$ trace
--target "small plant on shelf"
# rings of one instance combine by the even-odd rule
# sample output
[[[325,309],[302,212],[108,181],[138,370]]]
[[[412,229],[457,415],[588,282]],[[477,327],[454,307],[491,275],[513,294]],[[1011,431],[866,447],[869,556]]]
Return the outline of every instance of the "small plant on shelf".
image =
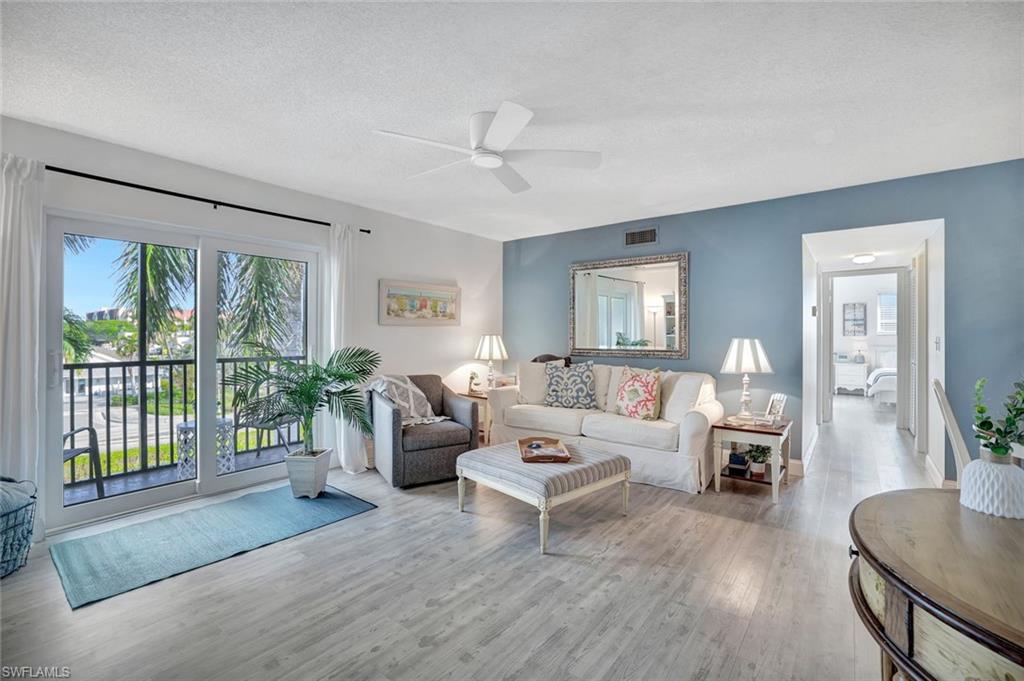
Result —
[[[754,478],[761,479],[764,477],[766,464],[770,458],[771,452],[771,448],[766,445],[750,445],[746,452],[746,456],[751,462],[751,473]]]
[[[987,383],[987,378],[980,378],[975,386],[974,421],[975,438],[981,441],[983,447],[996,456],[1010,456],[1014,442],[1024,444],[1024,380],[1016,382],[1004,405],[1005,417],[1001,419],[993,418],[985,402],[984,390]]]

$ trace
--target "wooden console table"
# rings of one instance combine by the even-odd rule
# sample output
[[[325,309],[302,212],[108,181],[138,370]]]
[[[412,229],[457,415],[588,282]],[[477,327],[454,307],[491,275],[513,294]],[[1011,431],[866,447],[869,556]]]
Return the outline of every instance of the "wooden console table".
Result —
[[[1021,681],[1024,675],[1024,521],[992,517],[960,507],[958,490],[915,489],[889,492],[870,497],[857,505],[851,514],[849,528],[854,544],[849,551],[854,559],[849,574],[849,587],[858,615],[881,649],[882,681],[889,681],[898,671],[904,678],[915,681],[975,680],[982,681]]]

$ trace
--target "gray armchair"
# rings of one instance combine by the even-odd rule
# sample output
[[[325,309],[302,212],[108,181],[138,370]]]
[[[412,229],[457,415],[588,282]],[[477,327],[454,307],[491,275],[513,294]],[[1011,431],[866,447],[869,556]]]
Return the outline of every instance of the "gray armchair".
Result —
[[[477,403],[467,398],[459,396],[445,386],[438,375],[410,375],[412,382],[424,392],[435,414],[449,416],[451,420],[402,428],[400,409],[387,397],[375,391],[371,391],[375,467],[393,487],[402,487],[456,478],[455,461],[459,455],[478,446],[479,415]]]

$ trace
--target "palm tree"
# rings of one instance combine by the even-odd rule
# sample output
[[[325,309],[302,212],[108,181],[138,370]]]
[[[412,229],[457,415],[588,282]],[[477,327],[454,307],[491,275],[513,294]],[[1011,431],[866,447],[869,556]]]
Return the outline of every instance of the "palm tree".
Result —
[[[221,252],[219,256],[218,277],[219,336],[222,354],[236,354],[245,344],[256,343],[275,348],[274,354],[300,354],[303,328],[293,322],[303,318],[302,310],[305,300],[305,263],[276,258]],[[182,329],[182,322],[174,313],[193,295],[196,267],[196,253],[193,249],[125,242],[115,268],[117,280],[116,303],[138,320],[140,250],[146,264],[146,322],[149,338],[142,340],[148,346],[152,341],[161,344],[169,355],[172,350],[171,334]],[[95,238],[83,235],[65,234],[65,251],[74,254],[82,253],[93,245]],[[194,328],[194,320],[188,320],[186,329]]]
[[[86,362],[91,355],[92,342],[87,332],[84,320],[68,308],[63,308],[63,354],[65,362],[72,363],[79,363]]]
[[[313,420],[317,413],[326,406],[335,418],[343,418],[366,435],[372,434],[373,430],[367,414],[365,400],[359,385],[373,375],[380,363],[380,354],[368,349],[353,347],[335,351],[324,366],[317,362],[299,363],[283,359],[277,360],[275,369],[261,363],[242,366],[227,381],[235,388],[234,405],[242,421],[252,423],[274,423],[286,419],[297,419],[301,426],[306,454],[313,452]],[[274,348],[251,343],[261,355],[274,354]]]

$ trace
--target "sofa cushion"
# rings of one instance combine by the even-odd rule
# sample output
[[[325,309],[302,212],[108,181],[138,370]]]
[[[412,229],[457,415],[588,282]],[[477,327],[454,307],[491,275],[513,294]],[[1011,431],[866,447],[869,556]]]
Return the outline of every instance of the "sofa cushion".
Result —
[[[667,372],[663,378],[662,391],[662,418],[678,423],[682,421],[686,413],[706,398],[703,393],[705,383],[711,380],[707,374],[691,372]]]
[[[519,388],[519,404],[525,404],[544,405],[547,393],[547,383],[546,368],[548,364],[558,367],[566,366],[564,360],[560,359],[547,363],[520,362],[517,369]]]
[[[472,433],[470,429],[454,421],[447,420],[430,424],[414,425],[403,428],[402,433],[402,449],[407,452],[466,444],[470,443]]]
[[[567,435],[580,435],[582,431],[582,421],[587,415],[597,413],[591,410],[573,409],[535,405],[519,404],[505,408],[504,421],[506,426],[517,428],[556,433]]]
[[[621,379],[623,368],[622,366],[609,366],[609,375],[606,394],[604,410],[611,413],[616,413],[617,409],[618,389]]]
[[[592,409],[596,407],[595,382],[592,362],[585,362],[581,364],[560,367],[550,364],[545,365],[547,380],[547,392],[544,404],[548,406],[563,407],[573,409]]]
[[[618,391],[616,409],[617,413],[643,420],[654,420],[659,417],[661,405],[661,372],[657,370],[646,370],[624,367]]]
[[[583,421],[582,432],[584,436],[606,441],[668,451],[677,451],[679,447],[679,425],[665,420],[655,420],[647,421],[626,416],[606,413],[595,413],[587,416]]]
[[[608,388],[612,366],[603,364],[594,364],[593,367],[595,382],[595,396],[597,408],[602,411],[606,409]]]
[[[439,415],[443,414],[443,384],[440,375],[409,375],[408,378],[422,391],[429,403],[434,415]]]

